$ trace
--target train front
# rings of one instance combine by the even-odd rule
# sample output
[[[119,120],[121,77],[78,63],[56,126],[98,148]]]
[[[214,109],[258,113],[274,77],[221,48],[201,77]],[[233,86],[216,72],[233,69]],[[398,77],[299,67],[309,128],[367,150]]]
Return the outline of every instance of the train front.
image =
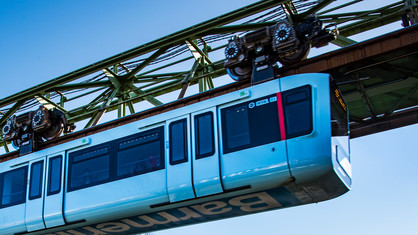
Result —
[[[347,107],[339,91],[328,74],[304,74],[281,78],[281,90],[290,90],[305,86],[298,93],[282,98],[285,107],[284,112],[286,123],[286,145],[288,157],[289,170],[294,180],[287,188],[295,195],[304,195],[298,197],[302,204],[328,200],[340,196],[351,189],[351,169],[348,114]]]

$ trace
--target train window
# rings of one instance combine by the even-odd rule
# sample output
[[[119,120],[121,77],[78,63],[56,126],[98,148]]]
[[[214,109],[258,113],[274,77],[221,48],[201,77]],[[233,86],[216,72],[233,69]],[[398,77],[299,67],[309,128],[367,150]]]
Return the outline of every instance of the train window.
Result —
[[[223,152],[224,154],[265,144],[275,142],[280,140],[280,132],[277,101],[276,93],[273,95],[267,96],[254,100],[221,109]]]
[[[173,165],[181,163],[186,162],[188,161],[187,140],[187,122],[186,118],[181,120],[170,123],[169,128],[169,143],[170,149],[169,147],[170,159],[170,164]]]
[[[164,168],[163,139],[163,126],[155,129],[141,133],[132,137],[125,138],[118,143],[117,162],[117,177],[126,177],[145,173]]]
[[[23,203],[25,203],[27,184],[27,175],[28,167],[22,167],[17,169],[0,174],[0,208],[11,206]]]
[[[61,189],[61,182],[62,162],[62,156],[57,156],[49,159],[48,180],[48,186],[47,195],[53,195],[59,193]]]
[[[331,118],[332,136],[348,136],[349,131],[348,118],[348,114],[347,107],[338,89],[334,87],[331,91]]]
[[[248,111],[247,104],[241,104],[227,109],[221,114],[224,118],[225,128],[225,132],[226,132],[224,136],[226,136],[224,147],[227,149],[234,149],[250,145],[250,125],[248,115]]]
[[[42,195],[43,174],[43,169],[44,161],[39,161],[37,162],[32,164],[31,167],[30,179],[29,198],[31,200],[36,199],[41,197]]]
[[[207,113],[200,114],[195,116],[195,128],[196,150],[196,159],[212,156],[215,152],[214,141],[214,135],[213,116],[213,112],[205,112]]]
[[[312,114],[312,105],[311,90],[311,86],[308,85],[300,87],[294,89],[288,90],[282,93],[282,99],[284,106],[285,126],[286,134],[286,138],[293,138],[298,136],[305,135],[311,133],[313,129]]]
[[[70,191],[91,186],[99,184],[105,182],[110,179],[110,155],[109,146],[100,145],[95,147],[85,149],[75,152],[69,154],[70,159],[69,172],[69,183],[68,187]]]

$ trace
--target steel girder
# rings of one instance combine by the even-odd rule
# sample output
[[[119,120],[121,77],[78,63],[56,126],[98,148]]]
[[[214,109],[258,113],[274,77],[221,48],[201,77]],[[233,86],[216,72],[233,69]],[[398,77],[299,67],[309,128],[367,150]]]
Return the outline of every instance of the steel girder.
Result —
[[[236,10],[150,42],[56,78],[0,100],[0,127],[4,124],[10,116],[36,107],[40,104],[47,105],[51,108],[57,108],[64,112],[71,123],[86,121],[85,128],[97,125],[104,114],[118,109],[117,118],[127,115],[126,108],[131,113],[140,112],[142,108],[133,106],[142,101],[148,102],[154,107],[170,101],[168,97],[158,98],[173,92],[178,92],[170,97],[184,98],[190,85],[199,84],[199,92],[214,88],[212,80],[226,74],[223,64],[223,50],[229,37],[235,34],[241,34],[275,24],[278,19],[286,18],[295,23],[305,18],[310,14],[317,14],[322,21],[329,27],[339,27],[340,36],[333,43],[342,46],[356,43],[348,37],[382,25],[401,20],[408,11],[408,5],[401,1],[374,10],[334,14],[332,13],[359,2],[354,1],[329,8],[333,0],[325,0],[321,1],[311,0],[306,1],[264,0]],[[85,105],[73,104],[82,99]]]

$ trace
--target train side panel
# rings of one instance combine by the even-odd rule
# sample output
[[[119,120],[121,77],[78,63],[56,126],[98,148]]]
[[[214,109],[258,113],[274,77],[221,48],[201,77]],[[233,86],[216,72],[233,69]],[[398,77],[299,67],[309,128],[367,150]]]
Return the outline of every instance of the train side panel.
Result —
[[[331,119],[330,86],[330,77],[326,74],[303,74],[282,78],[281,81],[283,100],[285,106],[289,103],[288,107],[284,109],[284,114],[286,118],[286,128],[294,126],[300,133],[290,133],[286,132],[287,137],[286,141],[290,171],[295,180],[296,186],[303,186],[305,190],[310,190],[309,194],[313,201],[321,201],[330,199],[343,194],[348,191],[351,186],[351,176],[342,174],[340,163],[345,164],[345,169],[351,169],[349,158],[348,136],[340,137],[332,137],[331,123],[336,120]],[[312,116],[312,123],[308,123],[305,119],[306,116]],[[341,161],[337,160],[340,155]],[[348,122],[346,118],[342,121]]]
[[[281,140],[279,123],[277,94],[280,89],[280,84],[278,80],[274,80],[251,88],[250,99],[236,101],[219,106],[219,123],[221,123],[219,130],[221,137],[221,168],[223,184],[226,190],[243,187],[250,187],[254,189],[264,189],[279,186],[291,180],[288,167],[285,142]]]
[[[111,218],[118,217],[120,213],[127,214],[143,213],[150,210],[149,205],[158,204],[168,201],[166,178],[164,146],[164,125],[160,124],[138,130],[138,123],[133,123],[124,128],[124,130],[109,131],[107,142],[103,142],[76,150],[69,151],[67,155],[68,172],[67,177],[67,192],[65,198],[65,217],[68,222],[87,221],[98,221]],[[124,133],[124,138],[113,139]],[[127,136],[126,133],[134,133]],[[91,141],[95,141],[94,136]]]
[[[28,168],[27,164],[14,159],[11,161],[0,166],[0,231],[1,231],[7,234],[11,234],[26,231],[25,218],[25,200],[27,192],[27,186]]]
[[[328,199],[340,195],[348,189],[351,182],[348,139],[344,137],[334,137],[331,132],[329,74],[306,74],[282,78],[230,93],[102,132],[34,153],[0,164],[0,187],[1,203],[0,213],[10,213],[14,218],[0,216],[0,232],[19,233],[29,230],[41,235],[43,226],[51,232],[68,230],[76,232],[98,224],[115,219],[127,225],[137,226],[140,232],[156,230],[160,221],[152,228],[145,224],[134,224],[136,220],[155,221],[163,217],[167,219],[160,226],[180,226],[186,218],[199,218],[196,222],[252,213],[259,207],[241,206],[255,202],[246,200],[253,197],[262,204],[275,205],[266,209],[294,206]],[[32,182],[31,167],[43,159],[43,184],[40,197],[29,199],[29,186]],[[10,198],[14,195],[25,195],[15,203]],[[218,210],[213,205],[230,205],[224,210]],[[36,211],[43,200],[43,215]]]
[[[331,167],[331,145],[330,141],[331,137],[329,90],[329,75],[325,74],[304,74],[303,76],[297,75],[286,77],[280,79],[284,103],[291,107],[283,112],[286,117],[286,132],[287,139],[286,141],[290,168],[292,176],[296,179],[296,183],[308,182],[314,180],[314,177],[318,177],[326,173]],[[296,90],[300,87],[305,86],[309,84],[305,90]],[[292,93],[286,96],[285,92],[290,92],[296,89]],[[308,123],[309,118],[313,123]],[[313,117],[304,119],[309,116]]]
[[[122,214],[131,215],[137,213],[145,213],[150,211],[149,205],[158,204],[167,200],[167,195],[165,183],[165,174],[164,170],[158,171],[142,175],[100,185],[67,193],[65,207],[65,217],[68,222],[87,221],[101,221],[119,217]]]
[[[166,154],[167,176],[167,189],[170,203],[191,199],[196,197],[194,190],[192,178],[192,169],[191,138],[190,115],[188,114],[167,120],[166,125]]]

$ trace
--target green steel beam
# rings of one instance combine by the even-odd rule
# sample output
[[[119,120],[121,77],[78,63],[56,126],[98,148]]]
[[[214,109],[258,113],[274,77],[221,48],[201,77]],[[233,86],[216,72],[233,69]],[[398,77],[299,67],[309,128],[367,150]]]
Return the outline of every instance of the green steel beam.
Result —
[[[347,37],[367,31],[381,26],[395,22],[400,20],[400,14],[396,13],[394,13],[389,15],[376,18],[372,20],[369,20],[356,23],[353,23],[345,26],[339,27],[339,30],[340,34]]]
[[[100,87],[106,87],[111,86],[112,83],[109,81],[97,81],[95,82],[83,83],[65,84],[52,87],[45,90],[47,92],[62,91],[75,90],[80,89],[84,89]]]
[[[66,110],[61,106],[52,101],[48,98],[44,96],[40,95],[36,95],[35,97],[41,105],[47,108],[47,109],[51,109],[55,108],[61,111],[65,114],[69,112]]]
[[[353,40],[341,35],[337,35],[337,36],[336,40],[332,41],[331,43],[335,44],[336,45],[341,47],[345,47],[357,43],[357,42]]]
[[[338,10],[339,10],[348,6],[352,5],[356,3],[362,2],[364,0],[353,0],[355,1],[351,1],[347,3],[340,5],[336,7],[325,10],[317,13],[318,15],[322,15],[328,13],[328,12],[332,12]]]
[[[11,117],[24,103],[28,100],[23,99],[20,99],[9,109],[7,113],[4,114],[0,120],[0,125],[4,125],[9,117]]]
[[[316,13],[324,8],[333,2],[335,1],[333,0],[324,0],[322,1],[321,1],[316,5],[308,10],[300,14],[296,15],[297,19],[300,20],[304,19],[310,15],[312,14],[316,14]]]
[[[260,12],[282,6],[296,22],[311,14],[318,13],[320,19],[330,26],[334,25],[339,26],[340,35],[333,43],[340,46],[346,46],[357,42],[346,37],[386,24],[400,20],[401,15],[405,13],[404,2],[397,2],[374,10],[335,14],[331,13],[357,3],[361,0],[356,0],[319,12],[333,0],[320,1],[310,9],[301,13],[293,2],[281,0],[265,0],[250,5],[212,19],[158,39],[54,79],[0,100],[0,107],[5,113],[0,120],[0,125],[23,106],[27,106],[36,96],[40,97],[44,100],[48,99],[48,103],[56,107],[64,107],[65,102],[75,101],[90,96],[94,97],[82,102],[88,104],[66,111],[69,121],[73,123],[79,121],[88,119],[87,127],[96,125],[105,112],[118,111],[119,116],[126,115],[126,108],[131,113],[135,113],[134,104],[146,100],[155,105],[163,104],[156,97],[177,90],[181,91],[178,98],[183,98],[186,91],[190,85],[199,84],[200,91],[214,88],[212,79],[226,74],[223,64],[223,58],[213,58],[213,54],[220,54],[217,50],[223,50],[228,40],[228,36],[237,33],[244,33],[275,24],[279,16],[269,18],[265,21],[246,23],[241,23],[243,18],[252,17],[258,18]],[[166,61],[158,66],[150,65],[159,60],[163,60],[165,55],[184,47],[192,51],[192,56],[184,56]],[[223,41],[214,48],[208,49],[213,45],[205,43],[206,37],[220,36]],[[187,64],[191,70],[185,71],[177,71],[171,68],[181,64]],[[204,45],[201,50],[195,40],[199,40]],[[59,102],[55,104],[53,100],[61,97]],[[219,60],[213,63],[209,58],[209,54],[213,60]],[[44,97],[48,93],[52,93],[51,97]],[[81,77],[88,80],[79,82]],[[94,76],[93,79],[86,76]]]
[[[189,87],[191,78],[193,77],[200,63],[196,60],[193,65],[191,69],[187,75],[182,82],[183,84],[182,89],[181,87],[180,95],[179,93],[178,99],[182,99],[184,97],[185,93],[188,88]]]
[[[140,55],[148,53],[160,48],[164,47],[177,45],[183,42],[187,39],[196,35],[201,34],[210,29],[216,28],[252,15],[286,2],[285,0],[263,0],[223,15],[188,28],[142,45],[109,58],[95,63],[51,80],[13,95],[7,97],[0,100],[0,107],[2,107],[13,103],[17,100],[30,98],[37,94],[43,93],[52,87],[64,84],[95,72],[102,69],[136,57]]]
[[[276,24],[276,22],[274,21],[267,21],[269,22],[255,23],[237,25],[233,25],[223,26],[211,29],[204,32],[206,34],[199,34],[196,36],[200,37],[208,35],[217,34],[225,34],[242,32],[246,32],[255,30]]]
[[[128,81],[132,80],[139,71],[140,71],[165,52],[169,47],[170,46],[165,46],[159,49],[140,64],[134,69],[127,74],[121,77],[124,77],[122,78]]]

